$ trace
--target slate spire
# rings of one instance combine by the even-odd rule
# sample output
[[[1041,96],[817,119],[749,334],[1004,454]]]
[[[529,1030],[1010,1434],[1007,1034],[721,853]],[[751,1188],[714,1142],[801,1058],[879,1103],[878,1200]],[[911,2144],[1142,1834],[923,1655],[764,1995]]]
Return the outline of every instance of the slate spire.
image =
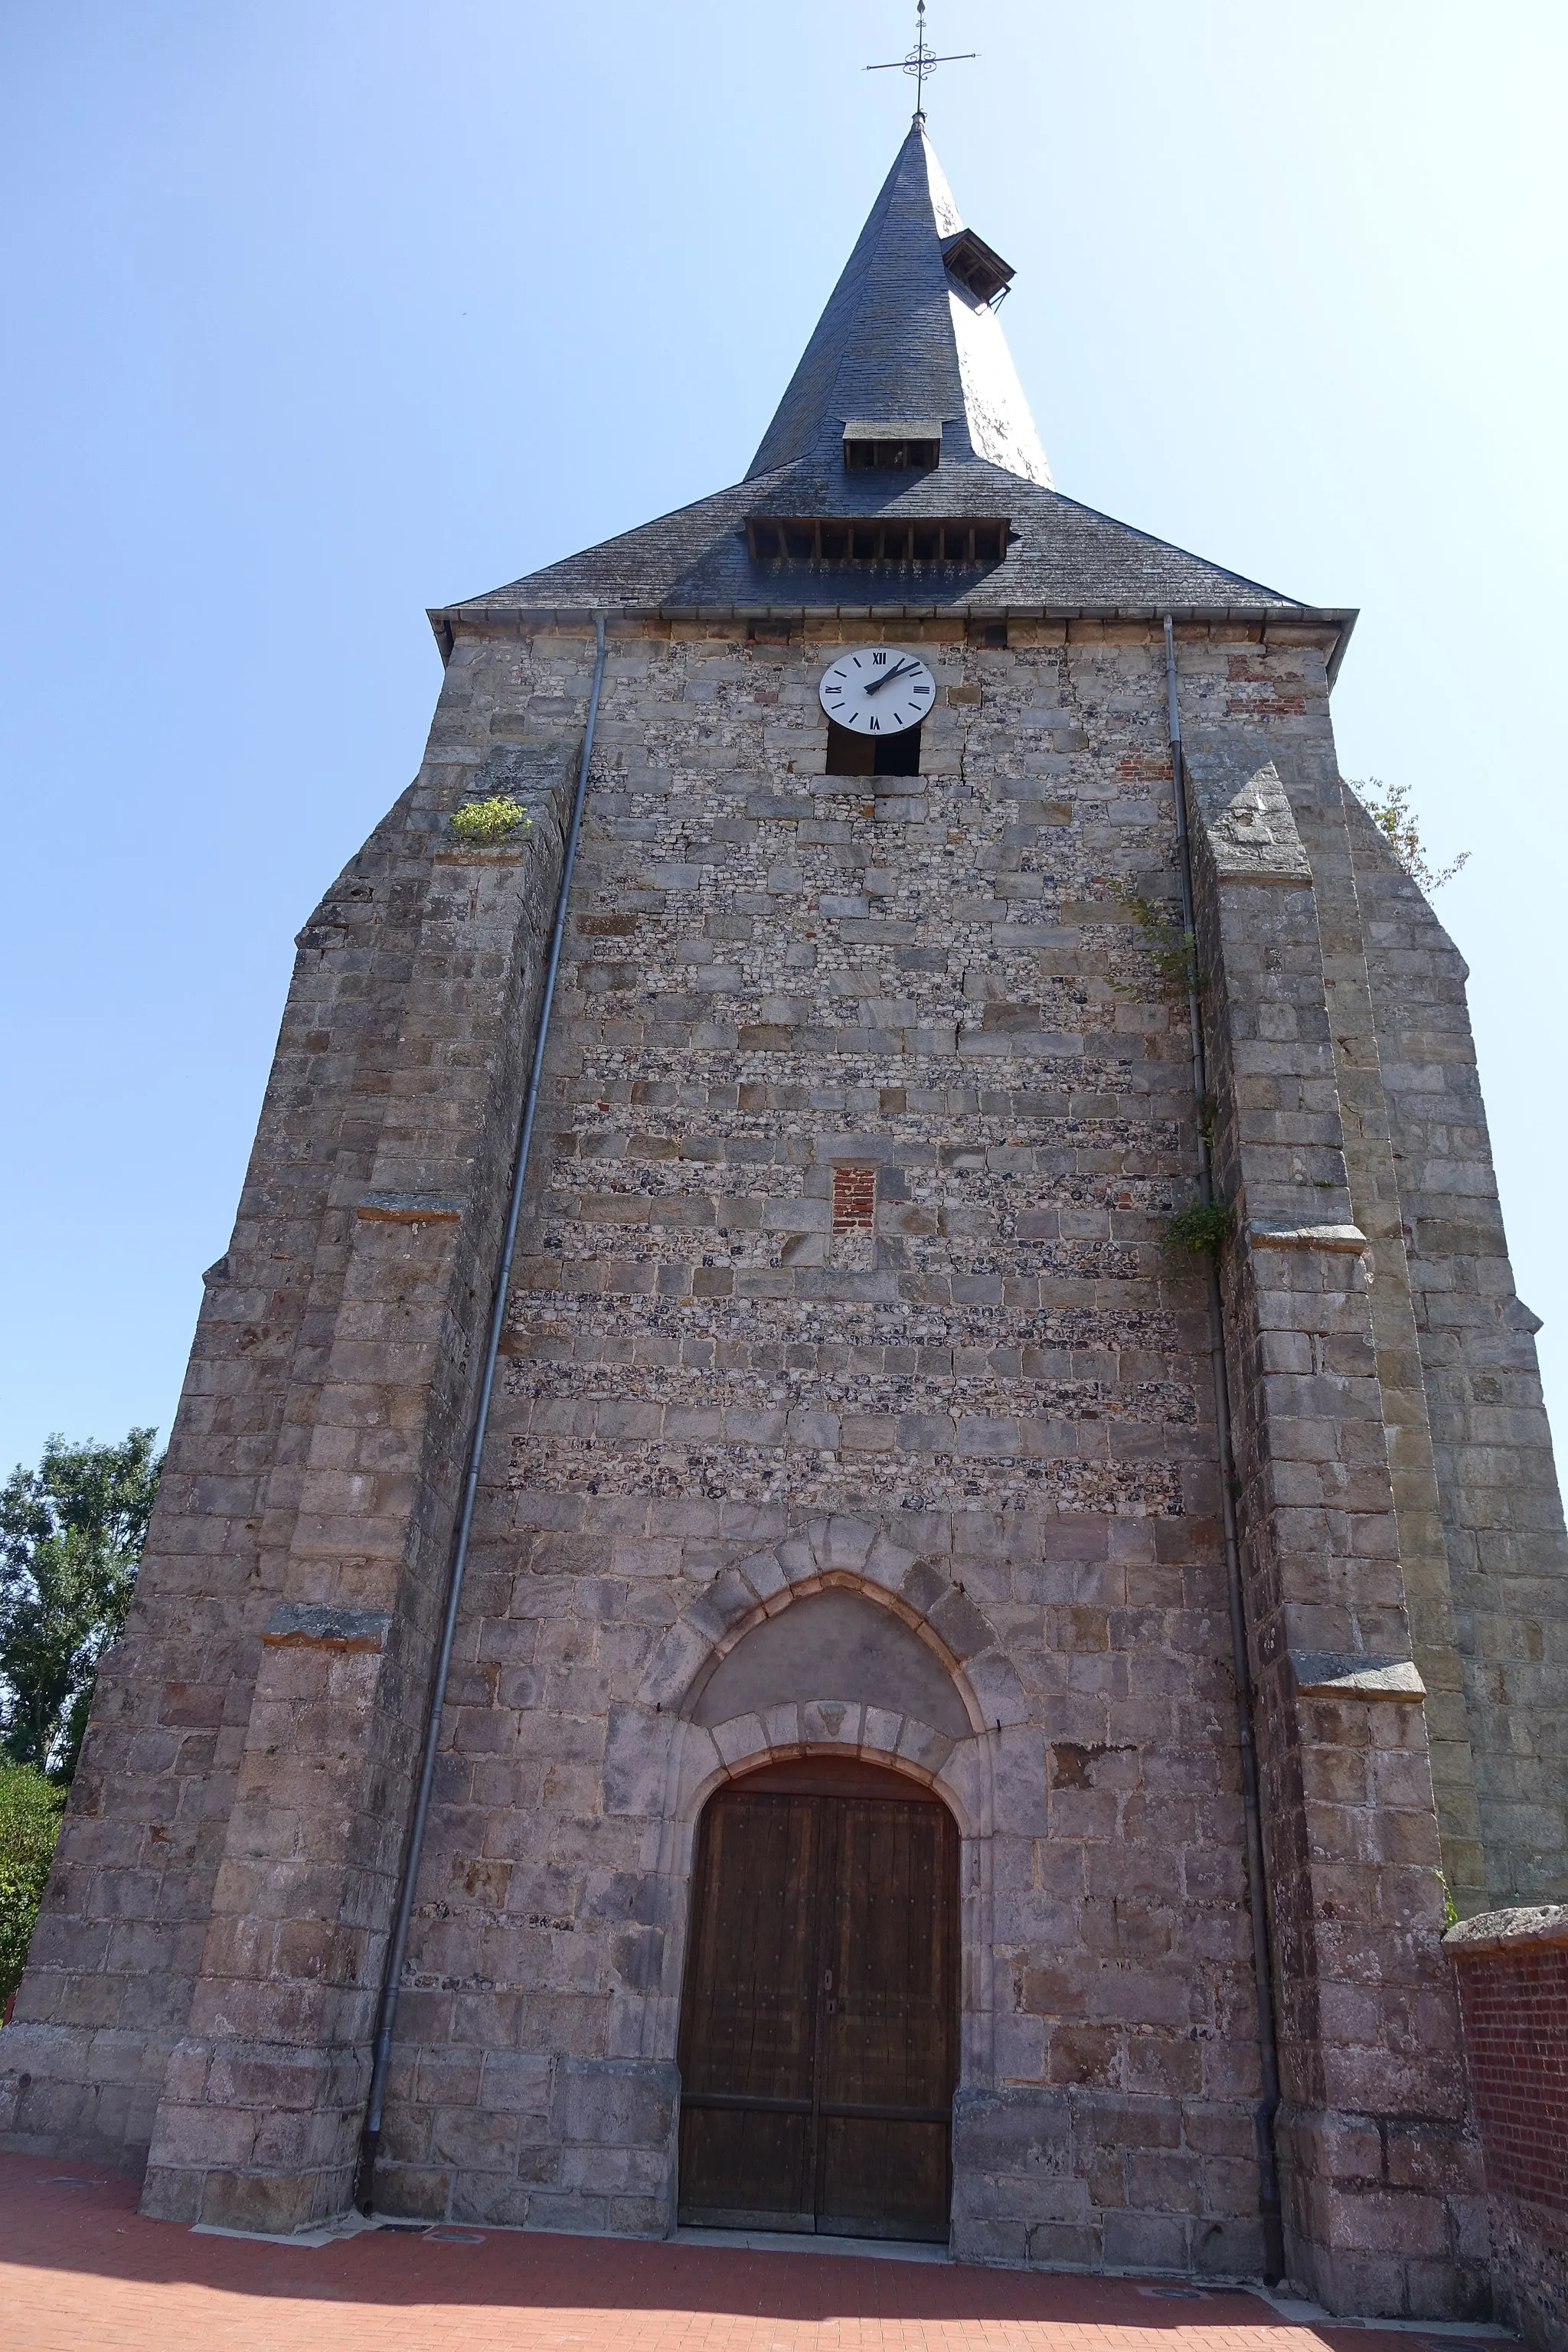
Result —
[[[838,459],[846,421],[932,419],[942,425],[943,459],[978,457],[1036,484],[1050,487],[1050,472],[996,315],[975,285],[1004,284],[1012,274],[965,227],[920,117],[916,117],[749,470],[748,479],[804,458]],[[976,255],[995,268],[972,270],[975,284],[958,273]]]
[[[991,301],[1013,276],[1009,265],[963,224],[920,120],[910,130],[748,472],[741,482],[430,617],[445,647],[458,621],[542,611],[642,610],[731,615],[805,609],[959,609],[973,616],[1019,612],[1147,617],[1157,613],[1300,614],[1309,607],[1058,494]],[[884,531],[963,519],[988,527],[963,560],[921,551],[912,535],[889,554]],[[941,440],[938,462],[891,467],[848,460],[846,425],[854,442]],[[843,519],[880,525],[885,536],[873,550],[832,530],[817,552],[818,524]]]

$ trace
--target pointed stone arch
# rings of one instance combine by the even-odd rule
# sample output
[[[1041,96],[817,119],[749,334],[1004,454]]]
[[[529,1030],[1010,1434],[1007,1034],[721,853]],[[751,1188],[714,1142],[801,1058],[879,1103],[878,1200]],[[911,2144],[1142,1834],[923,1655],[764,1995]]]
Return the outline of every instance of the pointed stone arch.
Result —
[[[686,1714],[706,1677],[764,1620],[816,1593],[837,1588],[858,1591],[900,1620],[942,1664],[954,1682],[975,1733],[1028,1720],[1028,1706],[994,1625],[960,1580],[893,1541],[873,1523],[847,1514],[812,1520],[773,1548],[757,1552],[725,1570],[682,1613],[658,1646],[638,1692],[638,1703],[659,1713]]]
[[[763,1763],[816,1755],[882,1764],[930,1788],[953,1813],[961,1836],[961,1914],[967,1966],[963,2024],[964,2081],[983,2085],[992,2079],[995,1969],[992,1966],[991,1883],[996,1774],[1003,1748],[1035,1743],[1030,1708],[995,1625],[958,1574],[898,1544],[872,1520],[847,1514],[815,1518],[723,1570],[687,1608],[657,1645],[632,1706],[612,1710],[604,1782],[609,1810],[656,1825],[658,1957],[655,1979],[626,1991],[616,2037],[648,2063],[674,2061],[698,1821],[713,1790]],[[765,1708],[701,1724],[694,1704],[720,1667],[761,1625],[814,1597],[852,1591],[887,1613],[941,1666],[962,1702],[969,1727],[942,1728],[918,1711],[845,1699],[841,1693],[805,1694]]]
[[[784,1609],[756,1609],[725,1645],[715,1645],[682,1701],[681,1714],[710,1728],[738,1715],[767,1712],[789,1702],[854,1703],[926,1719],[955,1743],[984,1728],[984,1718],[958,1661],[922,1620],[841,1570],[797,1587]]]

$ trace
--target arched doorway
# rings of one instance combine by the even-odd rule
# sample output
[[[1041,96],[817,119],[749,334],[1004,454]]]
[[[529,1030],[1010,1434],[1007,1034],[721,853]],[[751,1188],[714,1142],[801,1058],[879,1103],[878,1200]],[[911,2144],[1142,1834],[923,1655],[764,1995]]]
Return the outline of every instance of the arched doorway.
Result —
[[[949,2231],[952,2103],[958,2064],[958,1831],[948,1810],[919,1784],[888,1769],[827,1758],[765,1766],[714,1792],[700,1823],[681,2026],[680,2219],[684,2223],[945,2242]]]

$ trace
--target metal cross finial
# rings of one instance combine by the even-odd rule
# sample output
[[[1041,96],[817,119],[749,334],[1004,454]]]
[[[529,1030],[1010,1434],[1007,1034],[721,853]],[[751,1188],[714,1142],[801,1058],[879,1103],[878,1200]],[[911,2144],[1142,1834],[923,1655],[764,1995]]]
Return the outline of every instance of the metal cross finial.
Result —
[[[959,53],[942,57],[936,56],[927,47],[925,34],[926,0],[917,0],[917,44],[902,60],[868,66],[865,69],[870,71],[900,69],[917,79],[917,104],[914,120],[924,124],[923,85],[941,63],[971,60],[979,55],[975,52]]]

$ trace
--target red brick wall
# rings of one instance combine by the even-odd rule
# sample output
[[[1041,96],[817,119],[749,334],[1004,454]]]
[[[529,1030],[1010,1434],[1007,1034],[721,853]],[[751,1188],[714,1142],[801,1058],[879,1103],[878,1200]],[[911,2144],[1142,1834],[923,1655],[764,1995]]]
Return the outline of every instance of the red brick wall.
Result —
[[[1486,1949],[1460,1959],[1458,1973],[1469,2076],[1492,2196],[1515,2197],[1568,2216],[1568,1942]]]

